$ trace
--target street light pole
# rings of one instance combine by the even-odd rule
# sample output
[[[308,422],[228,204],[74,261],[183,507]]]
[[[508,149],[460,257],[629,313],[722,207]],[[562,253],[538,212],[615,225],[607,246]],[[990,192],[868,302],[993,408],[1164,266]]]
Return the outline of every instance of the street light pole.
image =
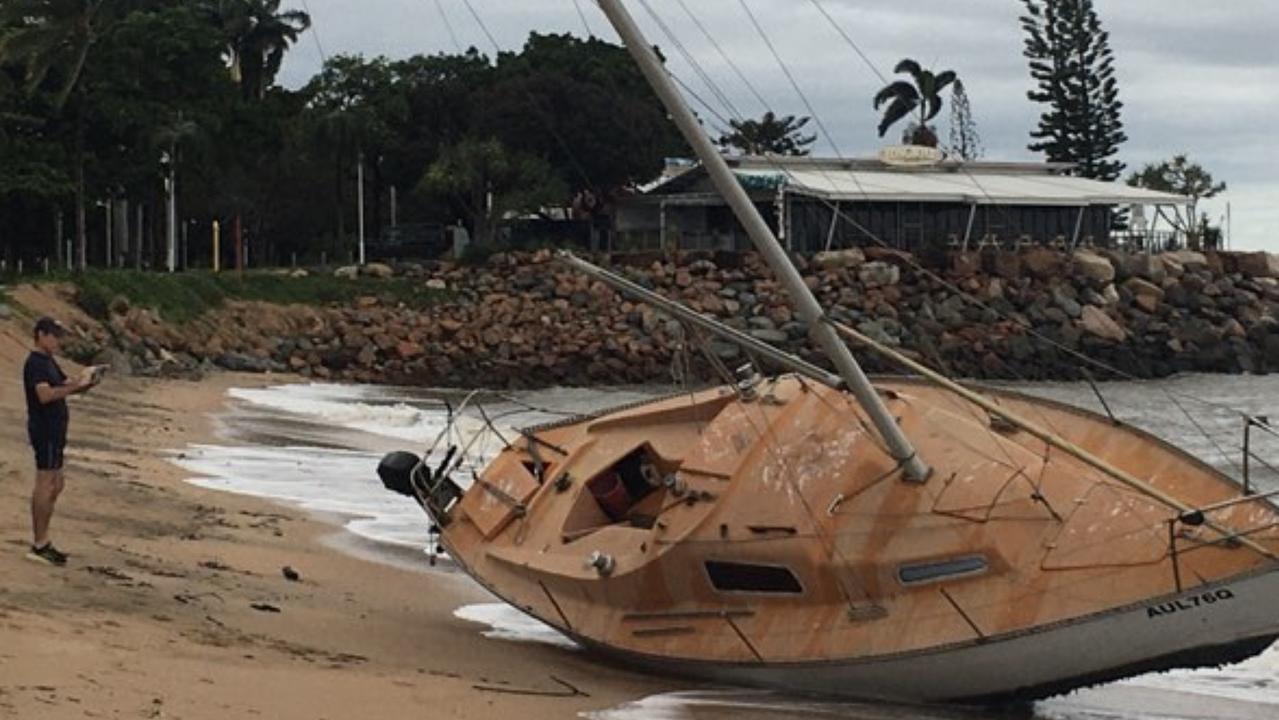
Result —
[[[177,218],[176,197],[177,193],[176,184],[176,140],[170,142],[172,143],[168,154],[167,205],[167,243],[166,264],[168,273],[175,273],[177,261]]]
[[[357,200],[358,233],[359,251],[359,265],[362,266],[366,264],[365,231],[364,172],[364,155],[362,150],[358,153],[357,168],[357,183],[358,187]]]

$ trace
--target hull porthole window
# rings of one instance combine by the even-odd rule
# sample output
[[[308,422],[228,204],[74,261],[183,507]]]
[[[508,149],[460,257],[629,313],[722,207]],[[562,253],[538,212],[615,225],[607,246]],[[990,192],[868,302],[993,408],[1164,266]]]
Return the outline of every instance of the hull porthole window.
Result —
[[[803,588],[795,574],[789,569],[782,566],[749,564],[717,561],[706,561],[705,567],[713,587],[719,592],[730,592],[797,595],[803,593]]]
[[[975,575],[986,572],[989,566],[985,557],[977,555],[925,563],[920,563],[900,566],[898,570],[898,578],[903,585],[922,584]]]

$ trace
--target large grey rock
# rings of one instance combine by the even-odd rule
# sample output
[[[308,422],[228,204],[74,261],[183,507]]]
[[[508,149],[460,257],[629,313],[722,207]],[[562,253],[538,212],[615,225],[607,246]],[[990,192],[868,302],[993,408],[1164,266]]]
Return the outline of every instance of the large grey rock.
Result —
[[[6,304],[0,302],[0,320],[7,320],[13,318],[13,312],[11,308]]]
[[[788,333],[775,329],[753,329],[749,334],[756,339],[773,345],[785,343],[789,338]]]
[[[1095,336],[1118,343],[1127,340],[1127,332],[1114,320],[1101,309],[1091,305],[1083,307],[1079,325],[1080,329]]]
[[[823,269],[829,270],[859,267],[865,263],[866,259],[864,252],[858,248],[824,252],[816,254],[813,259],[814,264]]]
[[[725,361],[737,359],[741,354],[741,350],[736,344],[720,341],[710,341],[709,346],[712,353],[718,358]]]
[[[1052,293],[1053,300],[1057,307],[1061,309],[1069,317],[1073,319],[1078,319],[1082,313],[1082,307],[1080,304],[1065,287],[1058,285],[1053,288]]]
[[[860,282],[868,288],[876,288],[897,285],[901,278],[901,272],[898,266],[879,261],[869,263],[859,268],[858,275]]]
[[[900,339],[889,331],[890,321],[866,321],[858,325],[858,331],[872,340],[883,345],[895,346],[900,345]]]
[[[1165,264],[1155,256],[1142,253],[1125,256],[1124,261],[1124,276],[1141,278],[1160,285],[1167,278],[1167,272]]]
[[[1279,278],[1279,255],[1266,252],[1256,252],[1254,253],[1238,253],[1236,260],[1240,272],[1246,276],[1253,278]]]
[[[276,371],[283,368],[279,363],[241,353],[224,353],[215,360],[216,365],[225,369],[236,372],[261,373]]]
[[[128,376],[134,373],[133,364],[128,353],[116,348],[105,348],[93,358],[93,364],[108,367],[111,373],[118,376]]]
[[[1101,288],[1114,281],[1117,272],[1109,260],[1088,250],[1078,250],[1073,255],[1074,265],[1076,273],[1085,278],[1095,287]]]
[[[1199,252],[1188,250],[1166,252],[1161,256],[1165,263],[1172,262],[1178,264],[1187,272],[1200,272],[1209,270],[1210,266],[1207,256]]]
[[[1124,288],[1133,295],[1137,297],[1147,296],[1162,301],[1166,294],[1163,288],[1141,278],[1133,277],[1124,283]]]
[[[381,263],[367,263],[362,270],[362,274],[366,276],[378,279],[389,279],[395,276],[394,270],[388,265]]]
[[[338,268],[334,272],[334,277],[346,279],[356,279],[359,275],[359,266],[346,266]]]

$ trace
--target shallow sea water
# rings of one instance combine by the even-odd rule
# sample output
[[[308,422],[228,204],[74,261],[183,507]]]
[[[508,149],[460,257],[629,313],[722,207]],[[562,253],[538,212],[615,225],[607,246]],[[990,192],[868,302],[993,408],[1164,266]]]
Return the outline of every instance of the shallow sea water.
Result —
[[[478,468],[498,452],[510,430],[640,400],[662,391],[649,389],[556,390],[474,397],[450,435],[440,437],[448,427],[449,408],[465,404],[468,394],[453,391],[312,384],[233,391],[233,407],[219,419],[222,444],[187,447],[177,457],[203,487],[270,498],[338,519],[366,544],[388,548],[386,559],[424,551],[429,541],[427,520],[415,502],[383,491],[374,471],[383,453],[399,448],[421,452],[435,442],[466,445],[468,464]],[[1279,651],[1278,647],[1243,664],[1221,669],[1144,676],[1015,709],[981,710],[822,702],[758,691],[721,688],[658,695],[590,715],[591,720],[836,719],[865,720],[1279,720]],[[1279,418],[1279,377],[1186,376],[1158,382],[1101,384],[1097,389],[1118,418],[1152,432],[1237,477],[1242,473],[1242,413]],[[498,602],[457,608],[456,616],[477,624],[477,636],[487,642],[539,642],[575,652],[573,644],[549,628]],[[1084,383],[1035,383],[1008,387],[1103,412],[1096,390]],[[1265,461],[1279,466],[1279,439],[1254,430],[1252,448]],[[1279,475],[1254,460],[1249,475],[1260,489],[1279,489]],[[496,430],[488,429],[473,409],[481,402]]]

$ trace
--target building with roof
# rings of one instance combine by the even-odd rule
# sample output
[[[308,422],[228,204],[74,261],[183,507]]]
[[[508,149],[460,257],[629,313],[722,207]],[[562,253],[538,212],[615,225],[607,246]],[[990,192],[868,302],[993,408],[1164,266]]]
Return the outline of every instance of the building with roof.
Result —
[[[890,148],[880,158],[839,160],[801,157],[729,157],[730,166],[787,248],[803,253],[846,247],[882,245],[919,254],[946,248],[1013,247],[1031,244],[1152,248],[1177,244],[1171,223],[1158,227],[1170,207],[1189,205],[1189,198],[1119,184],[1071,176],[1069,164],[940,161],[921,148]],[[620,202],[615,213],[613,247],[619,250],[671,249],[738,250],[750,248],[750,240],[713,187],[703,166],[694,164]],[[1119,230],[1123,216],[1130,218],[1125,230]]]

